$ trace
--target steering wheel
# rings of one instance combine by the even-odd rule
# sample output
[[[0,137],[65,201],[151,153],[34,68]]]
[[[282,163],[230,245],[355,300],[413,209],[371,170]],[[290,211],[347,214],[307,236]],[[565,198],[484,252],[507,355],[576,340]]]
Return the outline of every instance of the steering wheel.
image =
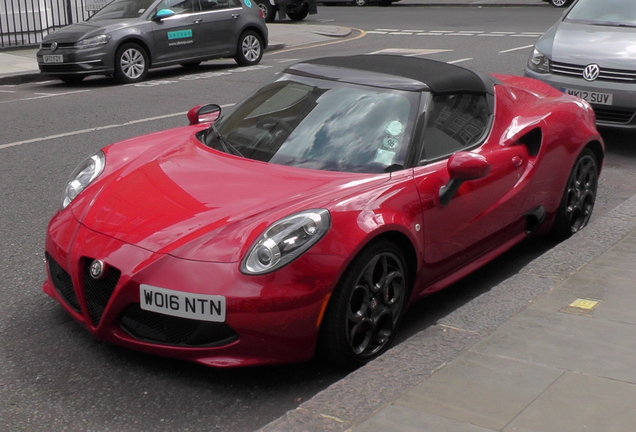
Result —
[[[292,126],[284,120],[272,116],[268,116],[259,120],[256,124],[258,127],[270,129],[267,125],[272,125],[271,130],[276,126],[280,126],[280,128],[284,130],[290,135],[294,130]]]

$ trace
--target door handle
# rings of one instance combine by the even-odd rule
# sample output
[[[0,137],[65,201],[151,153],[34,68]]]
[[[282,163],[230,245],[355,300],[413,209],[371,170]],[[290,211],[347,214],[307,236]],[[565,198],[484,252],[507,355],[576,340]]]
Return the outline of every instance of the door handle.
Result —
[[[239,13],[236,13],[232,14],[232,17],[235,18],[235,19],[240,17],[240,14]]]
[[[198,24],[202,22],[202,19],[196,19],[192,21],[196,24]]]

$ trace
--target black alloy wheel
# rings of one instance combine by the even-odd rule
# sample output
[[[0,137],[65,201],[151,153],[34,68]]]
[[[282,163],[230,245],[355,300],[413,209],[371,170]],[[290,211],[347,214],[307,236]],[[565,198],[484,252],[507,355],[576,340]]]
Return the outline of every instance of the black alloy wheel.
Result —
[[[552,234],[559,239],[564,239],[568,238],[586,226],[590,220],[594,207],[596,199],[598,184],[599,169],[598,162],[594,154],[590,149],[586,148],[581,152],[576,161],[569,177],[552,230]]]
[[[349,266],[333,293],[326,311],[321,328],[318,349],[320,354],[329,362],[348,369],[360,366],[376,358],[388,349],[393,339],[404,312],[409,290],[409,277],[404,254],[398,246],[388,241],[377,241],[362,251]]]

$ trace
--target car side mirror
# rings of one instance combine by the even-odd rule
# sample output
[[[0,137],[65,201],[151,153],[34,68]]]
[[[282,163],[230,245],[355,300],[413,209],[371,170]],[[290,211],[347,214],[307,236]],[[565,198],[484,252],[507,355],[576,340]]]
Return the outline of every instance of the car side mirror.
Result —
[[[194,107],[188,111],[187,116],[190,125],[194,125],[202,123],[212,123],[217,120],[220,116],[221,112],[221,107],[216,104],[208,104],[204,105],[199,105]]]
[[[169,9],[161,9],[156,13],[152,19],[154,21],[160,21],[166,18],[167,18],[171,17],[175,15],[175,12]]]
[[[450,179],[448,183],[440,188],[439,195],[441,205],[447,205],[451,200],[461,185],[464,181],[473,180],[485,177],[491,169],[491,165],[483,155],[471,152],[459,152],[452,155],[448,160],[447,165],[447,169],[449,173]]]

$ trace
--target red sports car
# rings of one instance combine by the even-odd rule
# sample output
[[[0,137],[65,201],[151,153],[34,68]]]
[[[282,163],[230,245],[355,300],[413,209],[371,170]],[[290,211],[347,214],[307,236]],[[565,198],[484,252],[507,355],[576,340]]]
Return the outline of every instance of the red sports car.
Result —
[[[75,170],[65,188],[62,205],[49,224],[46,240],[47,278],[42,288],[98,339],[141,351],[222,367],[307,361],[317,352],[329,361],[352,368],[376,358],[389,347],[407,307],[415,301],[454,282],[531,235],[548,234],[566,238],[588,224],[594,205],[605,148],[589,104],[527,77],[479,74],[451,64],[410,57],[368,55],[322,58],[296,64],[222,116],[218,105],[195,106],[188,114],[190,125],[112,144],[89,158]]]

